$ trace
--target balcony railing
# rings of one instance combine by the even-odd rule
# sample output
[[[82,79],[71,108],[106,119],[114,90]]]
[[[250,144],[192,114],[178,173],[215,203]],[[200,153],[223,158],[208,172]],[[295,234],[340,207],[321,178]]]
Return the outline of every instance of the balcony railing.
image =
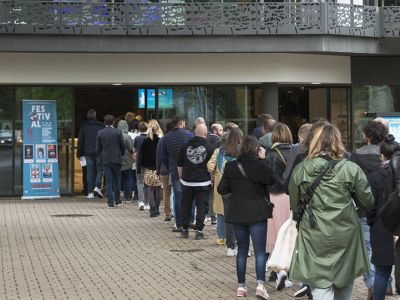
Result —
[[[400,37],[400,6],[381,7],[340,4],[326,2],[304,3],[269,3],[247,2],[191,2],[159,3],[140,3],[136,2],[114,3],[99,3],[64,1],[57,2],[49,1],[15,1],[0,1],[0,33],[44,34],[117,35],[294,35],[298,34],[307,35],[317,35],[324,34],[369,37]]]

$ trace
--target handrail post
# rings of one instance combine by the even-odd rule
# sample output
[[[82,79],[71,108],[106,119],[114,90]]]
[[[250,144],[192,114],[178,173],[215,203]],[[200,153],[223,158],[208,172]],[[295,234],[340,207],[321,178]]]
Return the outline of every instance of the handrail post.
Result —
[[[324,1],[320,1],[320,18],[321,30],[322,34],[328,34],[329,25],[328,14],[328,4]]]

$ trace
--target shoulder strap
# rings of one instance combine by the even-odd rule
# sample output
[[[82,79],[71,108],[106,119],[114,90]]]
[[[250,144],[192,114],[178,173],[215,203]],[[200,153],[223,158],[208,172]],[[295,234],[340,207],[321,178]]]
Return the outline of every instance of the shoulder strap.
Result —
[[[241,173],[250,184],[254,187],[256,191],[261,191],[260,188],[262,186],[257,185],[254,181],[250,180],[245,171],[242,165],[239,160],[235,160],[236,163]],[[262,194],[265,198],[266,197],[265,192],[264,190],[262,193]],[[267,197],[266,201],[269,202],[269,198]]]
[[[280,150],[278,148],[274,148],[281,158],[285,165],[286,167],[287,163],[287,162]]]

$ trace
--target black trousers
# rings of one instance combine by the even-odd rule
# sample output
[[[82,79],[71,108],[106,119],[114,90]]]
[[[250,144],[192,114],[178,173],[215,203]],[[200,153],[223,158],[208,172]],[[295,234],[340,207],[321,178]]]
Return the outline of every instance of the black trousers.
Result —
[[[188,229],[191,216],[193,200],[195,201],[196,209],[196,218],[195,229],[199,231],[203,231],[205,217],[208,211],[208,205],[211,189],[211,185],[205,186],[201,186],[193,187],[182,185],[182,204],[181,208],[182,216],[182,225],[183,229]]]

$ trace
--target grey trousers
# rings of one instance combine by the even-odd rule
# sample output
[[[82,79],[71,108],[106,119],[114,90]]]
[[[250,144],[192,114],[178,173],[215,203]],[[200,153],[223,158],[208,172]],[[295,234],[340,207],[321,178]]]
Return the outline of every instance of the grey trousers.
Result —
[[[353,289],[354,281],[352,281],[345,287],[340,289],[333,286],[330,287],[325,289],[315,288],[311,287],[311,291],[313,298],[313,300],[351,300],[352,298],[352,293]]]

